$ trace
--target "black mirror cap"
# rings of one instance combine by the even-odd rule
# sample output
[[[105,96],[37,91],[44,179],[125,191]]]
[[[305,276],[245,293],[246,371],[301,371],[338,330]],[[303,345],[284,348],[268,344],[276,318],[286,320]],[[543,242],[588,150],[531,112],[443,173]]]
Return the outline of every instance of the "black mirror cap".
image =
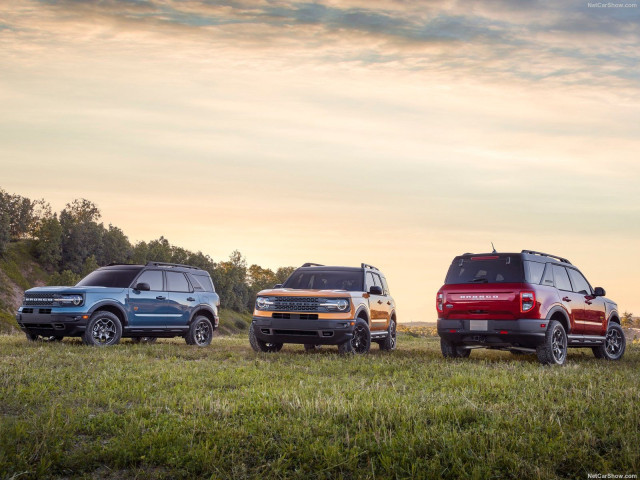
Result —
[[[147,283],[143,283],[145,282],[136,284],[135,288],[133,289],[140,291],[150,291],[150,285]]]
[[[284,287],[283,286],[283,284],[279,284],[281,283],[277,284],[272,288],[277,289]]]
[[[369,292],[370,294],[377,295],[382,295],[383,293],[382,287],[378,286],[371,286]]]
[[[594,291],[594,295],[597,297],[602,297],[606,296],[606,292],[604,288],[600,287],[595,287]]]

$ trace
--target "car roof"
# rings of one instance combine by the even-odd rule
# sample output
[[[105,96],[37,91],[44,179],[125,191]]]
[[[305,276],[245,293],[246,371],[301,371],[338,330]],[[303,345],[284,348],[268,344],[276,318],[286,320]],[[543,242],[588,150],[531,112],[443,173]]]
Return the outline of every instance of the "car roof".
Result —
[[[477,253],[467,253],[457,256],[456,258],[466,257],[464,258],[475,257],[480,257],[485,256],[489,257],[494,256],[505,256],[520,257],[525,260],[549,263],[559,263],[571,265],[571,262],[565,258],[550,254],[529,250],[524,250],[520,252],[499,252]]]
[[[335,271],[356,272],[362,272],[363,269],[360,267],[355,267],[333,266],[309,266],[307,267],[300,267],[295,270],[300,271],[300,270],[305,271]]]
[[[207,271],[199,268],[186,265],[174,264],[168,264],[157,262],[150,262],[145,265],[135,264],[111,264],[100,268],[100,270],[108,270],[112,269],[117,270],[141,270],[147,268],[161,269],[169,271],[175,271],[197,273],[208,273]]]

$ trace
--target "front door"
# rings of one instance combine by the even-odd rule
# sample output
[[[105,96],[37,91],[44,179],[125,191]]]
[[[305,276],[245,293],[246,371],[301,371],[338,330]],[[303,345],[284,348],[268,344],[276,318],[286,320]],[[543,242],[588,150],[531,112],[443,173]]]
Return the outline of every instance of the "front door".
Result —
[[[169,328],[187,327],[193,307],[196,305],[196,295],[193,291],[184,274],[180,272],[166,271],[165,273],[167,282],[169,315],[166,318],[166,326]]]
[[[149,291],[136,290],[135,288],[130,289],[129,299],[129,303],[132,315],[129,324],[130,328],[159,329],[165,329],[165,324],[164,317],[167,313],[168,306],[167,301],[168,295],[164,287],[163,274],[162,270],[145,270],[138,278],[134,284],[146,283],[151,287]]]
[[[567,270],[564,266],[554,264],[553,269],[554,279],[556,288],[563,304],[570,315],[572,327],[571,334],[583,335],[585,327],[585,299],[583,294],[574,292]]]
[[[584,318],[583,331],[585,335],[604,335],[606,331],[606,307],[603,299],[599,297],[594,296],[591,286],[583,275],[578,271],[572,268],[567,268],[574,292],[582,296],[584,303]]]
[[[389,312],[387,303],[388,299],[384,294],[384,288],[380,279],[380,276],[367,270],[366,277],[367,292],[373,286],[379,286],[383,291],[383,295],[378,295],[370,294],[369,298],[369,302],[371,317],[371,330],[376,331],[385,330],[388,325]]]

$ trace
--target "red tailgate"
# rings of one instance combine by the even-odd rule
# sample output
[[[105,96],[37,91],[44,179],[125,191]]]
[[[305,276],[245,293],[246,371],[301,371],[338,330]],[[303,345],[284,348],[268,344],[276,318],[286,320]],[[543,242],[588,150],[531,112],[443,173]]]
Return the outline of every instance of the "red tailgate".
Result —
[[[520,318],[521,314],[520,307],[520,292],[525,286],[521,283],[511,283],[497,284],[456,284],[446,285],[441,288],[442,298],[442,312],[439,312],[439,317],[447,319],[485,319],[508,320]]]

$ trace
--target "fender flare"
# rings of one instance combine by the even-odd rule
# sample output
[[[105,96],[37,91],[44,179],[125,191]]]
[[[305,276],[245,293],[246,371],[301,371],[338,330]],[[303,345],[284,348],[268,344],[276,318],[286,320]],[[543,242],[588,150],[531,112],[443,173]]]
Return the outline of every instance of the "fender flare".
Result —
[[[354,315],[354,319],[356,319],[359,317],[360,313],[364,312],[366,316],[367,320],[367,324],[370,326],[371,317],[368,308],[363,304],[361,304],[356,310],[355,314]]]
[[[87,313],[91,316],[95,311],[99,310],[104,306],[114,307],[120,311],[124,319],[124,326],[128,325],[128,315],[126,311],[123,307],[118,301],[111,299],[102,300],[91,306]]]
[[[618,322],[613,322],[616,323],[617,323],[621,325],[620,320],[620,316],[618,311],[616,310],[618,309],[614,309],[610,312],[609,313],[607,319],[607,326],[608,326],[614,316],[618,318]]]
[[[549,310],[545,318],[548,320],[556,313],[559,312],[564,316],[567,323],[568,329],[567,334],[569,334],[571,330],[571,324],[570,317],[565,307],[560,304],[554,304]]]
[[[189,320],[189,324],[193,323],[192,322],[200,311],[205,310],[209,312],[215,318],[219,317],[218,316],[217,314],[210,305],[204,304],[199,304],[194,307]],[[214,327],[215,329],[215,324]]]

